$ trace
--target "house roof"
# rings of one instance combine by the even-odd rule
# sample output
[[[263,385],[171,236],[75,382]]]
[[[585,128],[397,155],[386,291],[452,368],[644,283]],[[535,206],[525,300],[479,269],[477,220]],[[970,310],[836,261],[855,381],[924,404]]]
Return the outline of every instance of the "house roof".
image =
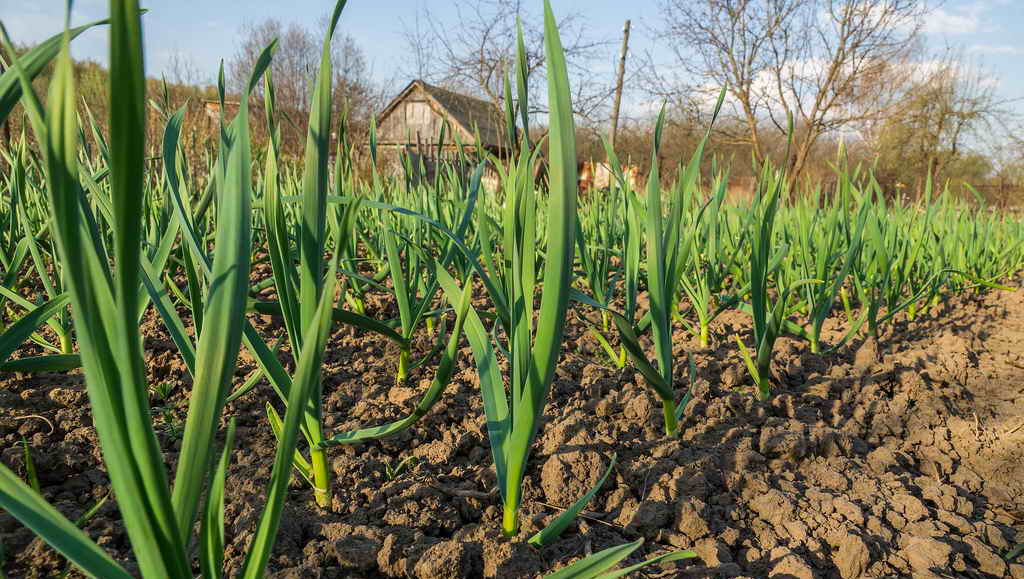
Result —
[[[505,143],[503,115],[493,103],[474,97],[458,93],[432,85],[417,79],[409,83],[384,109],[378,119],[378,124],[382,123],[402,101],[418,90],[424,93],[433,110],[439,115],[447,118],[465,133],[472,136],[478,129],[482,146],[493,147],[503,147]]]

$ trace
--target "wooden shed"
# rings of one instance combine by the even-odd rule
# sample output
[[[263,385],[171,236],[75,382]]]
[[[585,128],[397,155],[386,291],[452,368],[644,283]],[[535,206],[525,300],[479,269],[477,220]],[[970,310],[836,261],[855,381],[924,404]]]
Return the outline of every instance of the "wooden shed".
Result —
[[[413,80],[386,107],[377,118],[377,135],[378,159],[382,166],[401,172],[401,155],[408,154],[415,164],[422,162],[429,174],[436,170],[437,165],[453,158],[457,148],[454,135],[449,133],[443,142],[439,142],[443,123],[448,120],[450,131],[456,133],[465,151],[479,155],[483,149],[502,158],[507,150],[503,114],[495,105],[487,101],[431,85],[421,80]]]

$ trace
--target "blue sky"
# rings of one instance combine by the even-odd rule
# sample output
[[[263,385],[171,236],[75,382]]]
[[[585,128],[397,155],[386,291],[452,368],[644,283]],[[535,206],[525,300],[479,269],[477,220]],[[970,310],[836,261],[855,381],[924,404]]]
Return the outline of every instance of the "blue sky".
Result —
[[[195,64],[203,76],[212,81],[220,58],[228,59],[234,54],[240,26],[246,21],[253,22],[272,17],[285,22],[295,21],[312,26],[333,7],[333,0],[250,1],[186,0],[141,0],[150,11],[144,19],[148,74],[155,77],[167,71],[170,56],[180,52]],[[972,63],[987,68],[998,77],[1000,94],[1009,100],[1024,97],[1024,0],[948,0],[924,23],[928,43],[937,50],[948,45],[962,50]],[[403,33],[417,7],[428,3],[441,21],[450,10],[449,3],[438,0],[350,0],[341,18],[341,30],[354,38],[367,54],[375,80],[400,88],[408,80],[400,74],[407,62]],[[584,12],[593,38],[619,39],[624,19],[634,20],[633,49],[650,51],[657,61],[667,57],[667,51],[649,38],[648,27],[658,20],[657,0],[551,0],[555,13]],[[17,42],[29,43],[39,41],[61,30],[65,0],[0,0],[0,19]],[[75,57],[105,61],[107,48],[104,28],[82,35],[74,44]],[[108,9],[106,0],[77,0],[72,20],[75,24],[103,17]],[[607,75],[612,83],[616,48],[610,48],[606,64],[594,68],[595,75]],[[1024,112],[1024,104],[1014,107]]]

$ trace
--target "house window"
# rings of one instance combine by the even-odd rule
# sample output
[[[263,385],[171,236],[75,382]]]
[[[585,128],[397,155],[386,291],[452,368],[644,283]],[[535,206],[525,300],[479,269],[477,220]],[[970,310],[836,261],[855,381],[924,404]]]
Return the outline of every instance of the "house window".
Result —
[[[407,123],[414,130],[429,126],[431,121],[432,113],[431,109],[428,103],[424,101],[414,101],[407,103]]]

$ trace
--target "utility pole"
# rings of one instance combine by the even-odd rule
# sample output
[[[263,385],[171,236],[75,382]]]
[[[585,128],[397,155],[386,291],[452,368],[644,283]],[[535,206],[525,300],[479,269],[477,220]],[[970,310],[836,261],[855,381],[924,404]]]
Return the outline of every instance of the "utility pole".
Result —
[[[631,22],[628,18],[625,22],[623,30],[623,39],[621,47],[615,92],[612,110],[610,133],[610,144],[613,149],[616,143],[616,140],[624,80],[626,60],[627,56]]]

